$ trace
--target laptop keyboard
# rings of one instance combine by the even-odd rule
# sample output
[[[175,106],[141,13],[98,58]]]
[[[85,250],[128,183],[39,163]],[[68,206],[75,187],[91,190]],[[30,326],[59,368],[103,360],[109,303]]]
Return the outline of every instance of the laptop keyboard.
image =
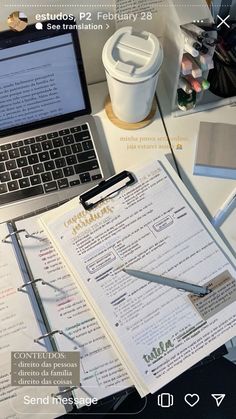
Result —
[[[42,194],[46,194],[102,178],[93,144],[87,124],[49,133],[6,144],[0,146],[0,204],[4,204],[15,201]]]

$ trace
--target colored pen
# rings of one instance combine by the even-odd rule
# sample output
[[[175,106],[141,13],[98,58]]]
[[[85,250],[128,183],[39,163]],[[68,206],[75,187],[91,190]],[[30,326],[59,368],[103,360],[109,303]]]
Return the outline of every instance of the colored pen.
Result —
[[[123,271],[129,275],[142,279],[149,281],[154,282],[158,284],[168,286],[177,289],[182,290],[202,296],[209,294],[212,291],[206,287],[201,286],[183,281],[172,279],[149,273],[137,270],[129,269],[123,269]]]
[[[202,90],[208,90],[210,87],[210,82],[207,80],[203,78],[199,78],[201,79],[198,79],[199,83],[201,84]]]
[[[186,29],[191,32],[197,34],[197,35],[205,38],[206,37],[208,37],[208,33],[207,32],[196,25],[192,23],[188,24],[187,24],[183,26],[181,26],[182,29]]]
[[[182,58],[181,67],[181,71],[183,75],[191,74],[192,68],[192,63],[190,59],[188,58],[186,54],[184,54]]]
[[[180,88],[185,92],[188,94],[192,92],[192,89],[190,85],[187,80],[184,80],[186,79],[180,77],[178,85],[179,89]]]
[[[194,78],[197,78],[202,76],[202,70],[200,66],[195,60],[193,57],[189,57],[189,61],[190,60],[192,64],[192,68],[191,73]]]
[[[194,57],[198,57],[199,53],[199,51],[197,50],[192,46],[187,43],[185,43],[184,47],[185,51],[192,55]]]
[[[216,213],[212,220],[212,224],[215,226],[220,226],[234,205],[236,205],[236,187],[233,191],[221,206],[217,212]]]
[[[186,44],[192,47],[198,51],[200,51],[202,47],[202,44],[194,39],[191,35],[189,35],[184,32],[184,41],[186,46]]]
[[[201,85],[197,79],[193,78],[193,76],[192,75],[189,75],[185,76],[185,77],[187,81],[188,81],[193,90],[198,93],[202,91]]]

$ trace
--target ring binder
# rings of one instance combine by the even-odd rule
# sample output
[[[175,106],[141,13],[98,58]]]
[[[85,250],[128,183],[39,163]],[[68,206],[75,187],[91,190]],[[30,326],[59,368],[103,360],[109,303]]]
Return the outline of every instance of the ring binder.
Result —
[[[75,389],[79,387],[76,386],[72,386],[70,387],[65,389],[57,393],[51,393],[51,397],[57,398],[59,396],[67,393],[70,392]]]
[[[110,196],[116,193],[118,193],[124,188],[134,183],[136,180],[135,176],[132,173],[125,170],[118,174],[113,176],[106,180],[101,181],[98,185],[91,189],[81,195],[79,199],[85,210],[91,209]],[[118,186],[120,183],[120,187],[114,189],[114,186]],[[108,191],[110,188],[110,192]]]
[[[63,334],[63,331],[61,330],[56,330],[49,332],[42,335],[35,339],[34,340],[35,343],[38,343],[39,341],[40,340],[57,333],[62,334]]]
[[[2,240],[3,243],[9,243],[11,242],[7,241],[7,239],[17,234],[17,233],[26,232],[26,230],[24,229],[18,229],[20,230],[16,230],[6,235]]]
[[[43,280],[44,279],[38,278],[36,279],[35,279],[31,281],[26,282],[26,283],[21,286],[17,288],[17,291],[21,291],[23,288],[28,286],[39,281],[41,281],[43,285],[46,284]]]

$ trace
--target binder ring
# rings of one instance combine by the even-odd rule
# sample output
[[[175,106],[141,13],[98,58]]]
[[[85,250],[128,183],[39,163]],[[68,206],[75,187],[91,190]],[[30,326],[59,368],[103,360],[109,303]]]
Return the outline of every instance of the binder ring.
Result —
[[[34,340],[35,343],[38,343],[38,341],[52,335],[57,333],[62,334],[63,334],[63,331],[61,330],[56,330],[52,331],[42,335],[35,339]]]
[[[56,398],[60,395],[66,394],[66,393],[71,391],[79,387],[75,386],[72,386],[70,387],[65,389],[57,393],[53,393],[52,392],[51,397],[55,397]]]
[[[36,278],[38,279],[35,279],[31,281],[29,281],[21,286],[17,288],[17,291],[21,291],[23,288],[28,286],[34,283],[41,281],[43,285],[46,284],[41,278]]]
[[[9,243],[11,242],[6,240],[9,238],[10,238],[18,233],[25,232],[27,231],[24,229],[18,229],[20,230],[16,230],[6,235],[2,240],[3,243]]]

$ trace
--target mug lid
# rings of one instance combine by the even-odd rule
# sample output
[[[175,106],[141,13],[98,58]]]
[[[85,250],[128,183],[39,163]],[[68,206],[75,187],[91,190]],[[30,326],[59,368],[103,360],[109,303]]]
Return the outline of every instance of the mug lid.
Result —
[[[115,32],[108,40],[104,46],[102,56],[104,66],[111,76],[121,81],[132,83],[137,83],[150,78],[160,69],[163,59],[163,50],[157,38],[151,33],[145,31],[137,32],[131,27],[123,27]]]

